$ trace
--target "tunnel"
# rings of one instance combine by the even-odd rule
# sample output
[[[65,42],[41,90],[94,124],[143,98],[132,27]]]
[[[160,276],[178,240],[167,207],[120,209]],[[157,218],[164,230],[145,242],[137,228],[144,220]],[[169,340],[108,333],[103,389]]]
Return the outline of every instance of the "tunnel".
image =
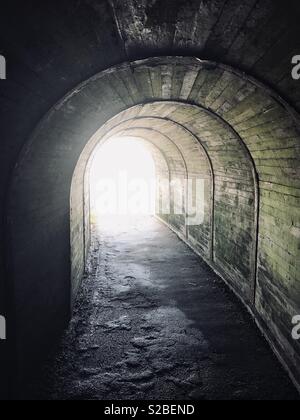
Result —
[[[74,396],[74,384],[60,393],[56,390],[56,399],[119,397],[112,385],[121,381],[129,398],[136,393],[146,400],[157,380],[162,391],[152,394],[168,400],[169,394],[200,399],[270,398],[297,399],[300,386],[300,342],[295,330],[300,312],[299,251],[300,226],[299,211],[300,82],[292,77],[292,58],[300,52],[298,39],[300,11],[297,1],[235,0],[99,0],[4,2],[0,20],[0,52],[6,60],[6,74],[0,82],[1,117],[1,251],[0,316],[6,321],[5,334],[0,342],[2,398],[31,399],[29,383],[44,380],[40,370],[52,353],[65,352],[57,372],[65,371],[68,364],[82,364],[80,350],[74,352],[81,329],[87,329],[94,338],[96,322],[100,322],[99,342],[94,348],[103,364],[110,351],[119,362],[119,370],[125,366],[119,342],[111,351],[115,329],[134,334],[126,322],[133,304],[137,305],[135,320],[146,316],[145,330],[153,328],[152,334],[126,337],[150,359],[144,362],[126,347],[130,363],[144,364],[142,371],[132,375],[131,392],[118,376],[105,372],[86,382]],[[131,231],[97,234],[91,221],[90,192],[90,169],[95,156],[107,142],[117,139],[121,143],[129,138],[142,145],[152,157],[158,185],[155,198],[155,215]],[[169,365],[169,388],[165,379],[166,364],[160,365],[160,353],[168,353],[171,347],[164,340],[175,342],[178,360],[185,354],[186,359]],[[146,288],[148,303],[162,299],[157,309],[140,302],[140,295],[128,303],[128,287]],[[192,374],[189,382],[175,379],[183,367]],[[110,273],[119,285],[119,292],[111,297]],[[167,318],[171,333],[157,331]],[[200,198],[194,189],[199,179],[201,183]],[[63,335],[65,348],[56,350]],[[162,303],[164,295],[175,304]],[[245,383],[231,384],[244,376]],[[139,268],[147,271],[147,283]],[[54,363],[48,361],[48,370],[53,370]],[[90,366],[85,375],[94,376]],[[202,382],[196,380],[202,368]],[[149,326],[149,317],[158,324]],[[205,392],[205,372],[209,377]],[[195,390],[188,392],[191,380]],[[142,328],[142,320],[134,327]],[[249,392],[241,392],[243,385]]]

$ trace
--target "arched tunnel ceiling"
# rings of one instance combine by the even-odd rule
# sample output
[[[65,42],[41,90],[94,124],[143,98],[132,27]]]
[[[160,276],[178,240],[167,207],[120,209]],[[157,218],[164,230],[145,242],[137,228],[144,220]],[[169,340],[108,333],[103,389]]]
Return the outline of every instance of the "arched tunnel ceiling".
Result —
[[[140,134],[154,140],[158,133],[166,137],[177,145],[183,154],[189,149],[186,144],[186,139],[194,144],[198,150],[200,145],[206,153],[208,161],[213,161],[215,169],[222,167],[225,171],[228,166],[228,157],[226,158],[226,152],[234,149],[237,163],[236,168],[241,168],[244,162],[250,175],[252,164],[249,153],[240,138],[227,126],[212,114],[201,108],[194,106],[181,103],[171,102],[155,102],[155,103],[136,108],[136,114],[133,118],[132,112],[133,108],[130,112],[131,116],[127,119],[127,111],[118,116],[119,123],[114,119],[100,130],[97,134],[101,140],[103,133],[106,133],[103,138],[121,135],[134,134],[138,129]],[[253,174],[249,177],[253,180]],[[188,121],[185,121],[188,114]]]
[[[170,101],[177,97],[183,102],[188,102],[210,110],[212,115],[203,114],[200,109],[181,106],[178,111],[176,105],[171,107],[167,104],[161,104],[154,116],[171,119],[198,134],[201,130],[201,139],[218,136],[224,148],[229,145],[230,137],[236,136],[232,131],[236,132],[248,149],[256,162],[256,168],[259,173],[261,181],[273,181],[280,185],[298,188],[300,184],[296,179],[291,183],[291,175],[298,175],[297,168],[297,162],[282,149],[283,137],[289,148],[299,150],[299,132],[294,121],[295,114],[292,115],[265,90],[246,78],[237,74],[230,69],[192,59],[185,59],[180,63],[181,59],[171,58],[169,59],[157,59],[131,66],[133,73],[128,73],[125,68],[119,68],[118,75],[114,72],[107,72],[103,79],[111,86],[112,96],[116,102],[121,100],[125,107],[130,107],[139,102],[142,103],[162,99]],[[227,127],[226,141],[224,145],[224,137],[219,134],[222,129],[221,118]],[[274,168],[273,172],[263,164],[268,158],[273,158],[271,162]],[[147,115],[147,106],[139,116]],[[213,119],[213,113],[221,119]],[[260,159],[262,150],[264,154],[264,159]],[[281,154],[282,159],[278,165]]]
[[[155,123],[163,132],[176,127],[176,133],[186,129],[195,134],[207,151],[210,145],[209,155],[211,159],[224,159],[218,170],[225,167],[229,158],[233,170],[239,175],[243,169],[242,161],[249,168],[253,159],[262,187],[274,191],[297,196],[300,184],[298,155],[299,149],[299,132],[292,115],[265,90],[243,76],[226,67],[189,58],[174,58],[170,57],[143,61],[121,66],[102,73],[89,80],[69,95],[48,114],[27,147],[37,140],[41,131],[49,125],[55,128],[55,132],[48,129],[50,138],[55,135],[56,141],[52,139],[54,146],[59,140],[59,136],[67,132],[69,140],[66,144],[74,150],[74,157],[80,153],[88,139],[109,119],[128,109],[126,118],[141,118],[145,116],[165,119]],[[39,142],[33,153],[41,153],[40,147],[49,146],[48,142]],[[124,115],[119,115],[113,122],[121,121]],[[162,101],[167,102],[153,105],[149,102]],[[152,122],[142,122],[152,129]],[[175,100],[184,102],[180,105],[171,102]],[[94,137],[95,142],[99,140],[99,132]],[[28,156],[25,147],[23,158]],[[134,104],[146,104],[135,108]],[[247,169],[243,178],[247,181]],[[283,138],[285,143],[282,148]],[[93,148],[93,143],[89,147]]]

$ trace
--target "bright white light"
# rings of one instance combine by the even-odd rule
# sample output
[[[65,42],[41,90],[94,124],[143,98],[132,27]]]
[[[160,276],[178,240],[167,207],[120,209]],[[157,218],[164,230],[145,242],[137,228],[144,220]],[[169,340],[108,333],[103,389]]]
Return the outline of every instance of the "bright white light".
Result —
[[[94,158],[90,172],[90,182],[92,221],[98,221],[102,216],[113,215],[123,216],[152,215],[155,213],[156,184],[155,175],[155,164],[150,152],[137,139],[129,138],[117,138],[108,141],[98,149]]]

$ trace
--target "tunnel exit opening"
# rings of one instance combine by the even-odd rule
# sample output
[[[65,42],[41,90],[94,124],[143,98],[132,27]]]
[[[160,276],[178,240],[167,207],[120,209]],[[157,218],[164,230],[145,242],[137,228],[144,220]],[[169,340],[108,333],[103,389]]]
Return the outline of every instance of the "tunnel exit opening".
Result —
[[[154,159],[151,154],[143,144],[137,139],[131,137],[119,138],[116,137],[107,141],[97,149],[93,156],[89,174],[90,202],[90,221],[92,225],[102,226],[110,222],[111,227],[116,222],[124,221],[128,223],[139,217],[154,216],[156,211],[156,172]]]

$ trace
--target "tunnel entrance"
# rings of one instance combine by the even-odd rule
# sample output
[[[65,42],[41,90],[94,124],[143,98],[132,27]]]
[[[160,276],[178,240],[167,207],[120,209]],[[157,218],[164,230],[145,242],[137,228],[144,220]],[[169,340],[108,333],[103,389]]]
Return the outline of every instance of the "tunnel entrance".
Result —
[[[117,138],[109,140],[98,148],[93,155],[89,174],[91,215],[90,216],[92,224],[103,225],[101,220],[106,219],[106,221],[119,218],[125,221],[138,216],[154,216],[156,212],[156,174],[155,163],[150,151],[145,146],[142,142],[134,138]]]
[[[156,216],[181,238],[231,286],[251,312],[276,352],[285,363],[296,382],[299,377],[299,343],[291,337],[291,318],[298,313],[299,300],[292,290],[298,290],[298,275],[293,262],[298,252],[297,219],[283,208],[286,202],[296,207],[297,180],[288,175],[298,170],[298,161],[293,162],[293,170],[285,165],[297,154],[299,143],[294,112],[283,100],[257,81],[230,67],[193,58],[161,57],[117,66],[94,76],[70,93],[46,115],[22,150],[12,178],[7,213],[8,266],[11,273],[15,315],[18,362],[25,370],[36,351],[32,343],[41,343],[40,353],[47,352],[48,344],[67,324],[86,268],[91,242],[90,220],[91,216],[89,175],[95,148],[113,138],[136,138],[151,152],[155,164],[156,180],[168,180],[166,186],[169,212],[165,212],[165,199],[156,191]],[[188,182],[195,186],[197,180],[202,180],[199,196],[203,205],[200,219],[193,220],[193,207],[198,208],[195,188],[188,188]],[[287,254],[281,247],[283,236],[289,245]],[[281,147],[286,135],[289,139],[289,150]],[[267,119],[276,115],[276,127]],[[35,305],[28,305],[33,295]],[[31,319],[36,319],[34,330]],[[277,256],[283,264],[278,265]]]

